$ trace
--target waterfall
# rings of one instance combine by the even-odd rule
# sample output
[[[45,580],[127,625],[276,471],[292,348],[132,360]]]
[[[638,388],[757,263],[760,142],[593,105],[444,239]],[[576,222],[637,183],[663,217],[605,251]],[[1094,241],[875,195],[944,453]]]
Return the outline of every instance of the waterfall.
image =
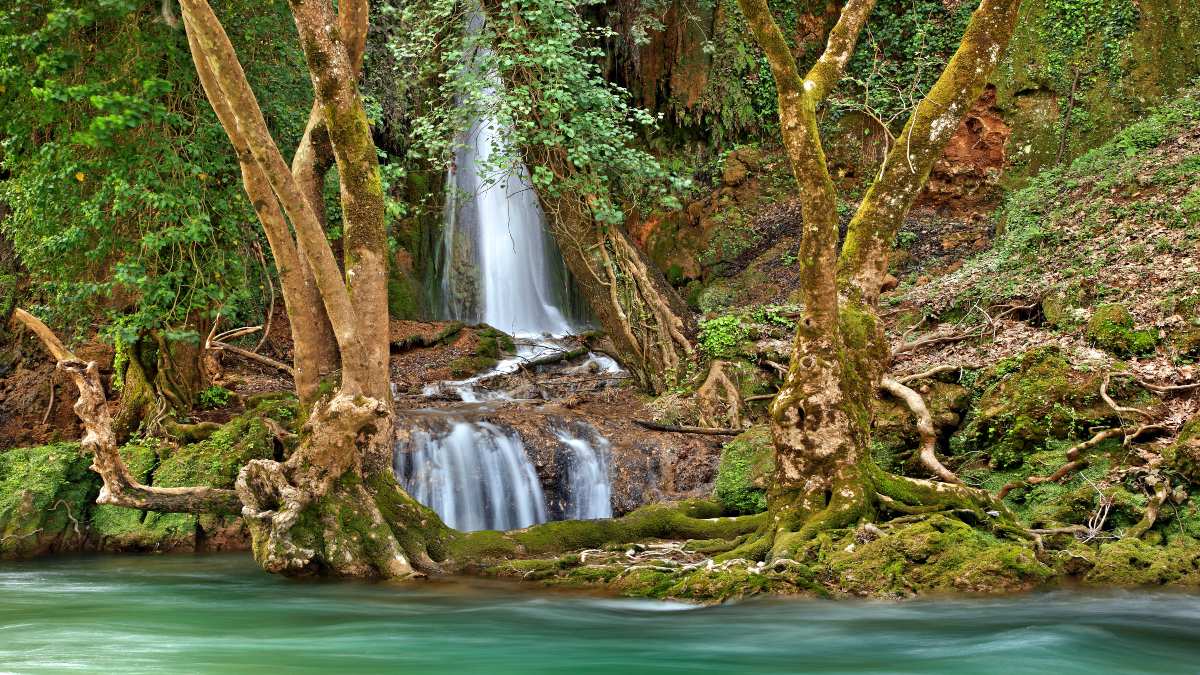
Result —
[[[407,434],[402,434],[393,454],[393,468],[398,481],[414,498],[436,511],[450,526],[467,531],[490,529],[505,530],[530,526],[552,519],[596,519],[612,517],[612,498],[609,471],[609,443],[587,424],[579,423],[552,430],[557,441],[548,470],[553,479],[546,495],[521,436],[514,430],[487,421],[467,419],[439,411],[425,411],[414,415]]]
[[[394,457],[394,470],[398,479],[413,498],[435,510],[450,527],[466,531],[490,529],[504,530],[525,527],[548,520],[543,491],[520,436],[514,431],[504,430],[491,423],[453,420],[447,425],[432,425],[427,429],[412,430],[408,444],[398,444]]]
[[[557,430],[555,434],[566,451],[566,478],[563,482],[563,518],[573,520],[612,518],[612,499],[609,472],[609,441],[598,434],[593,433],[591,440],[567,430]]]
[[[449,318],[475,323],[484,322],[511,334],[533,336],[547,334],[561,336],[575,331],[563,308],[569,307],[570,283],[559,252],[547,234],[544,217],[525,167],[510,160],[511,150],[504,142],[505,130],[493,116],[484,115],[475,121],[457,146],[454,163],[448,170],[444,229],[442,247],[442,312]],[[484,103],[495,98],[495,84],[483,93]]]

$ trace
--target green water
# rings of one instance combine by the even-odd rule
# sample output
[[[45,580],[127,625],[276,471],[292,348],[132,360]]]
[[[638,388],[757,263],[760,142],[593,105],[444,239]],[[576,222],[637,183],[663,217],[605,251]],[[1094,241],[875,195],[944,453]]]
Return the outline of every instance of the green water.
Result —
[[[1200,596],[1163,593],[1121,593],[1096,596],[1062,592],[1003,599],[877,603],[762,600],[709,608],[645,601],[600,599],[522,589],[425,584],[413,586],[292,582],[261,573],[245,554],[196,557],[98,557],[0,565],[0,672],[273,672],[520,673],[1004,673],[1200,673]]]

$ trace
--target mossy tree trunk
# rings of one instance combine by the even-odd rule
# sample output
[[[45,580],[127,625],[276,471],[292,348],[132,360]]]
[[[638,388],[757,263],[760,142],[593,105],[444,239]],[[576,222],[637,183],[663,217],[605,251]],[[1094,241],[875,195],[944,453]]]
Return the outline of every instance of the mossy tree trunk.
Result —
[[[979,94],[1013,32],[1020,0],[984,0],[973,15],[958,50],[927,97],[920,102],[852,220],[847,239],[839,255],[835,189],[827,167],[817,125],[817,107],[839,81],[875,0],[848,0],[820,58],[803,77],[788,45],[765,0],[738,0],[753,33],[768,58],[776,84],[782,138],[798,187],[804,222],[799,257],[801,288],[804,306],[793,345],[789,371],[771,409],[776,458],[775,483],[769,495],[769,517],[759,535],[730,555],[785,558],[822,530],[850,526],[883,512],[914,513],[937,509],[960,509],[999,529],[1015,531],[1005,509],[986,492],[962,486],[888,475],[875,465],[869,453],[872,403],[891,356],[875,309],[895,232],[927,179],[932,166]]]
[[[290,574],[326,573],[353,576],[400,576],[413,569],[366,485],[372,471],[365,459],[392,445],[392,406],[388,378],[387,307],[387,240],[384,217],[384,199],[376,153],[357,86],[368,5],[362,0],[341,1],[337,18],[328,0],[293,1],[292,8],[316,94],[316,124],[311,120],[294,174],[268,133],[261,111],[221,24],[205,0],[183,0],[182,7],[192,53],[205,91],[239,156],[247,190],[262,221],[280,270],[285,303],[291,316],[319,313],[331,329],[341,376],[332,393],[316,400],[316,392],[297,391],[308,405],[299,445],[285,461],[256,460],[241,469],[236,490],[251,528],[256,558],[268,570]],[[326,140],[338,173],[345,232],[345,273],[339,267],[325,233],[314,184],[301,181],[323,171],[320,157],[304,158],[314,142]],[[313,345],[310,354],[319,354],[327,346]],[[299,362],[296,370],[320,364]],[[295,238],[287,228],[284,215],[294,228]],[[320,339],[316,329],[305,336]],[[319,302],[313,305],[312,288]]]
[[[690,311],[662,274],[622,227],[602,224],[596,221],[585,204],[572,194],[559,197],[543,196],[541,200],[549,219],[551,231],[584,299],[611,340],[618,359],[635,377],[644,390],[659,394],[683,380],[696,357],[694,344],[695,326]]]

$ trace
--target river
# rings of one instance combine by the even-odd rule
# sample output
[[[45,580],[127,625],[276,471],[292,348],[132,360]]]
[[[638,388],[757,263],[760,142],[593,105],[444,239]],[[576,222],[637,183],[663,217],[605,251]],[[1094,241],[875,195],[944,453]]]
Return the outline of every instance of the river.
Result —
[[[763,599],[712,607],[635,600],[607,599],[501,586],[431,583],[407,585],[290,581],[261,572],[245,553],[199,556],[72,557],[0,565],[0,672],[208,673],[325,672],[484,673],[943,673],[1197,673],[1200,654],[1200,596],[1150,592],[1125,592],[1091,595],[1063,591],[1000,599],[937,600],[896,603]]]

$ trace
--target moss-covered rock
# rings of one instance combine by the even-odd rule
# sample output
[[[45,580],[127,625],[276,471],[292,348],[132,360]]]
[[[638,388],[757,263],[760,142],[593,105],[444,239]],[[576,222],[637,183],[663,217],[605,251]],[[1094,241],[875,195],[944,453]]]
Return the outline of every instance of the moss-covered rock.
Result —
[[[774,449],[769,428],[764,425],[750,429],[723,445],[715,486],[715,495],[727,512],[737,514],[757,513],[766,509],[766,489],[769,485],[770,477],[774,470]]]
[[[1155,331],[1135,329],[1134,320],[1128,309],[1119,303],[1111,303],[1098,306],[1094,311],[1086,326],[1085,335],[1093,345],[1119,356],[1133,356],[1153,353],[1157,340]]]
[[[1032,588],[1051,578],[1054,571],[1038,560],[1029,544],[1002,540],[956,519],[935,515],[871,541],[834,546],[829,563],[830,574],[839,590],[857,595],[881,596],[950,591],[980,593],[992,593]]]
[[[958,454],[977,452],[988,456],[993,467],[1002,468],[1020,464],[1025,456],[1045,446],[1049,440],[1074,438],[1077,434],[1110,418],[1113,414],[1098,395],[1102,379],[1099,373],[1075,371],[1056,347],[1046,347],[1030,351],[1017,358],[1002,360],[983,374],[978,381],[983,390],[964,427],[952,438],[951,447]]]
[[[1100,545],[1094,557],[1094,566],[1084,579],[1087,583],[1108,586],[1143,586],[1169,584],[1181,586],[1200,586],[1200,546],[1197,541],[1187,538],[1178,540],[1167,546],[1156,546],[1136,538],[1125,538]]]
[[[0,558],[29,557],[57,551],[74,550],[85,544],[87,515],[99,489],[99,479],[89,469],[91,459],[81,454],[78,444],[62,443],[30,448],[10,449],[0,454]]]
[[[267,416],[286,426],[296,417],[290,398],[260,400],[256,407],[231,420],[205,440],[175,449],[167,445],[139,442],[128,444],[121,449],[122,455],[135,477],[157,487],[205,486],[232,488],[240,467],[250,460],[275,456],[273,437],[265,421]],[[96,507],[92,523],[92,531],[98,547],[108,550],[151,550],[156,551],[237,548],[244,547],[246,535],[241,519],[237,517],[150,512],[122,507],[104,505]]]
[[[1200,485],[1200,415],[1194,415],[1181,429],[1176,441],[1162,451],[1162,455],[1165,465],[1185,480],[1195,485]]]

